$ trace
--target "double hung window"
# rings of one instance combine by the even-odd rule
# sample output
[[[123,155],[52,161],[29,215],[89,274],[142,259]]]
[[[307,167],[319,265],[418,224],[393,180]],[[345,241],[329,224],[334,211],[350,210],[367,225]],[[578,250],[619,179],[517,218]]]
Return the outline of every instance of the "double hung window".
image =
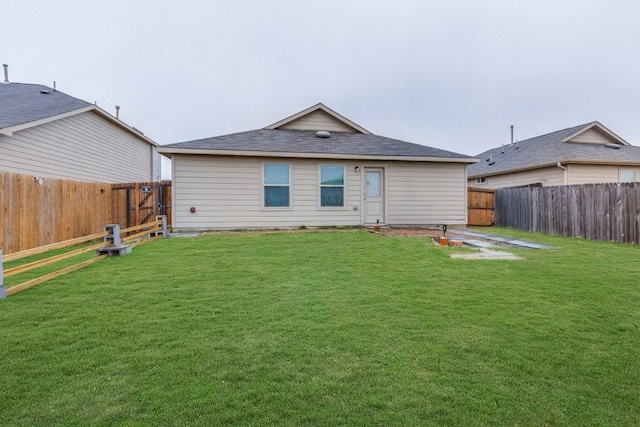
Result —
[[[341,165],[320,165],[320,207],[344,207],[345,175],[345,168]]]
[[[266,163],[263,165],[264,207],[290,207],[290,169],[289,164],[275,163]]]

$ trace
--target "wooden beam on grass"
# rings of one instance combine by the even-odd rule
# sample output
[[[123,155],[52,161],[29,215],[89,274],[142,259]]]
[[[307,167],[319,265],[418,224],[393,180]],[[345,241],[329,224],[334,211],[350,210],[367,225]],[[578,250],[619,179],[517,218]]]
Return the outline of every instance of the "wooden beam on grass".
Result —
[[[129,227],[125,229],[121,229],[122,234],[139,230],[148,229],[148,231],[155,231],[160,228],[161,224],[162,226],[162,221],[158,220],[153,222],[143,224],[136,226]]]
[[[8,277],[37,268],[43,266],[51,264],[59,261],[65,259],[84,253],[97,249],[97,248],[105,246],[105,242],[101,242],[96,244],[69,252],[33,262],[9,269],[4,271],[4,277]]]
[[[71,266],[32,280],[11,287],[5,290],[8,297],[9,296],[27,289],[42,283],[51,279],[80,269],[91,264],[101,260],[109,256],[105,254],[91,259],[75,265]]]
[[[39,254],[53,250],[67,247],[87,242],[105,237],[109,233],[105,232],[97,233],[64,241],[35,248],[13,253],[9,254],[3,256],[3,261],[6,262],[11,261],[25,257]]]

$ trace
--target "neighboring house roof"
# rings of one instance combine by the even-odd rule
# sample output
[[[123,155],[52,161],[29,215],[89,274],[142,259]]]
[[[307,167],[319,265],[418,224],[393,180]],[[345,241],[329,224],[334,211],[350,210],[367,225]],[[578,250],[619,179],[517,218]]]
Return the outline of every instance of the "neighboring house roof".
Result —
[[[8,83],[0,85],[0,104],[2,107],[0,110],[0,128],[5,128],[32,122],[66,113],[91,106],[88,102],[72,97],[62,92],[54,90],[42,85],[34,84]]]
[[[481,162],[468,166],[468,177],[472,178],[496,175],[519,171],[569,163],[610,164],[640,164],[640,147],[633,146],[596,121],[586,124],[569,128],[489,150],[475,156],[479,158]]]
[[[128,125],[95,105],[43,85],[18,83],[6,83],[0,85],[0,134],[11,136],[14,132],[26,129],[56,120],[90,111],[94,112],[126,131],[154,146],[158,145],[138,130]]]
[[[314,106],[264,129],[249,131],[161,146],[158,150],[163,153],[205,154],[274,157],[347,158],[357,159],[361,158],[416,161],[442,161],[472,163],[478,160],[469,156],[439,149],[371,134],[363,128],[339,115],[321,104]],[[284,130],[279,128],[318,110],[328,112],[334,119],[347,124],[354,132],[330,132],[330,137],[319,137],[314,130]]]

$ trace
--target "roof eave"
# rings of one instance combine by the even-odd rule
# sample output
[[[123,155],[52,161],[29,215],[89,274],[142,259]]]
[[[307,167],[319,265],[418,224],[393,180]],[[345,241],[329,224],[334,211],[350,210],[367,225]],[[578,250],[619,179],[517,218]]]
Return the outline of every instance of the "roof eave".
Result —
[[[228,156],[255,157],[305,158],[341,159],[348,160],[378,160],[397,161],[420,162],[461,163],[470,164],[477,163],[480,159],[472,158],[438,157],[424,156],[409,156],[375,155],[348,154],[326,153],[283,152],[261,151],[201,149],[185,148],[167,147],[159,146],[158,151],[163,154],[182,154],[205,155]]]
[[[467,175],[469,179],[480,177],[488,177],[520,172],[531,170],[540,169],[548,167],[556,167],[558,164],[563,165],[578,164],[601,165],[640,165],[640,160],[613,160],[591,159],[574,159],[572,160],[563,160],[555,162],[544,163],[535,165],[505,170],[495,172],[471,174]]]
[[[13,136],[13,133],[55,121],[93,110],[98,107],[90,105],[85,107],[78,109],[73,110],[60,114],[48,117],[33,121],[22,123],[12,126],[7,127],[0,129],[0,133],[9,136]]]
[[[559,163],[563,164],[566,162],[561,161],[557,162],[553,162],[527,166],[505,170],[489,172],[485,173],[467,174],[469,179],[480,177],[487,177],[519,172],[555,166]]]
[[[104,118],[108,120],[112,123],[118,126],[127,132],[135,136],[156,147],[160,145],[152,140],[137,129],[134,128],[97,106],[92,106],[95,112],[102,116]]]
[[[24,130],[49,123],[55,121],[70,117],[84,113],[93,111],[125,131],[131,134],[155,147],[159,145],[136,129],[132,128],[122,121],[118,119],[96,105],[88,105],[88,106],[78,109],[73,110],[60,114],[33,121],[27,122],[12,126],[0,129],[0,134],[11,137],[15,132]]]

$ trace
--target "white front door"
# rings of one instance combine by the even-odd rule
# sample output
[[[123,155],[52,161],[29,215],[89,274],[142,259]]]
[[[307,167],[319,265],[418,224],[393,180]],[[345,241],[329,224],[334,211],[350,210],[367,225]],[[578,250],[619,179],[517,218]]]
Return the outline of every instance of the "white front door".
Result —
[[[384,179],[383,175],[384,171],[382,168],[365,168],[364,202],[364,223],[367,225],[374,225],[378,223],[382,224],[385,222],[384,217]]]

